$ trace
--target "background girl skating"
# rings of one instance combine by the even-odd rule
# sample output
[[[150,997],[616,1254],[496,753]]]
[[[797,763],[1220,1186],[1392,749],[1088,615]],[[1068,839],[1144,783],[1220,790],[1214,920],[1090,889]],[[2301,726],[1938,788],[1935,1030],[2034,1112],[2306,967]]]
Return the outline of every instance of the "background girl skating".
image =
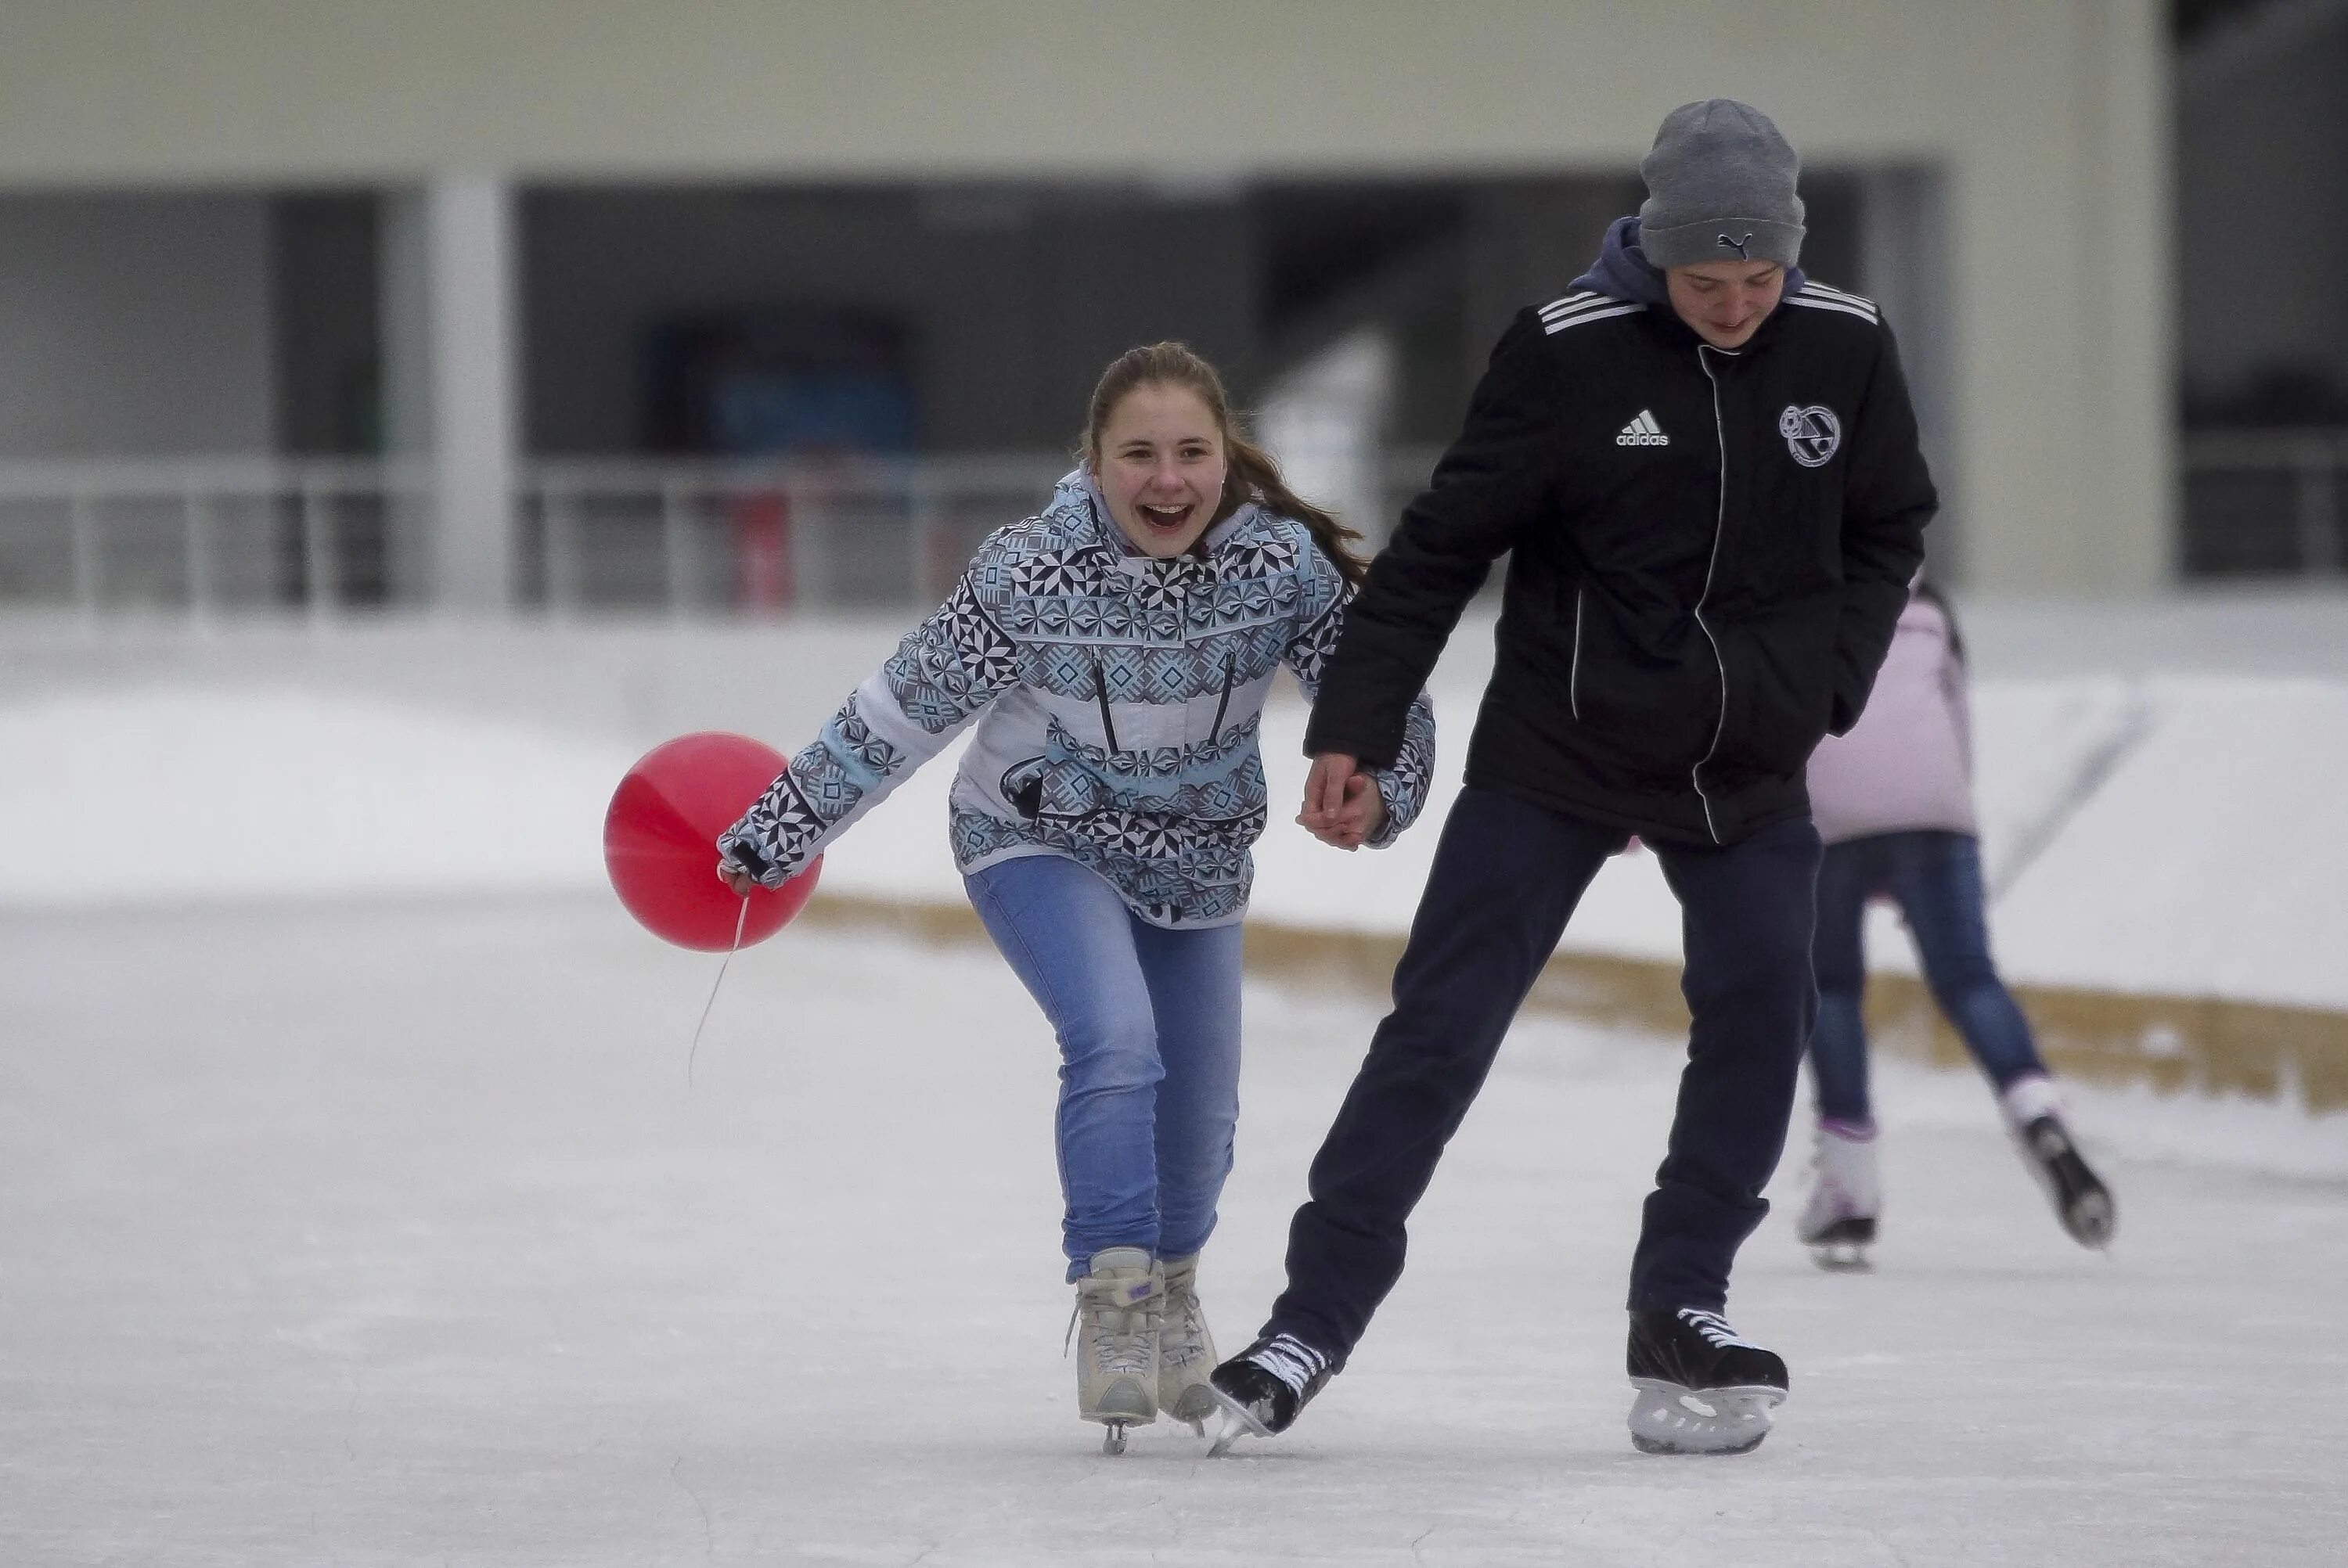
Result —
[[[1962,642],[1946,600],[1920,582],[1904,610],[1864,716],[1845,736],[1827,738],[1812,755],[1807,776],[1815,820],[1827,845],[1819,875],[1813,958],[1821,1003],[1808,1049],[1818,1115],[1815,1179],[1797,1231],[1828,1266],[1857,1266],[1876,1237],[1880,1199],[1862,1007],[1866,978],[1862,937],[1865,905],[1878,897],[1896,903],[1910,928],[1934,999],[1990,1080],[2025,1164],[2045,1187],[2063,1228],[2084,1245],[2104,1246],[2116,1227],[2114,1197],[2080,1154],[2026,1019],[1992,963],[1971,783],[1971,723]]]

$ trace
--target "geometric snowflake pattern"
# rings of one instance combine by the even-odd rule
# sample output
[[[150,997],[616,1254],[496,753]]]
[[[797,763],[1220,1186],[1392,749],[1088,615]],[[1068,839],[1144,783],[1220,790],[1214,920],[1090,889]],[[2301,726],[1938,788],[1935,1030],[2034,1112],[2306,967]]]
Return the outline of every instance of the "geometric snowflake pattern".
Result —
[[[904,712],[930,734],[942,734],[972,715],[1016,681],[1020,672],[1016,648],[981,603],[974,582],[966,575],[937,612],[904,638],[885,668],[889,688]]]
[[[1051,853],[1085,864],[1117,887],[1126,904],[1145,920],[1167,926],[1224,924],[1244,914],[1252,883],[1252,862],[1247,847],[1257,835],[1219,843],[1205,835],[1139,828],[1129,835],[1082,832],[1051,824],[1008,823],[992,815],[958,806],[951,824],[952,846],[958,863],[967,868],[1019,853]]]
[[[857,698],[851,695],[827,730],[827,735],[868,773],[877,778],[888,775],[908,761],[905,753],[875,733],[860,711]]]
[[[1286,663],[1311,699],[1341,633],[1349,589],[1302,526],[1251,507],[1223,525],[1206,553],[1164,560],[1128,554],[1079,474],[1064,480],[1044,513],[991,535],[942,607],[904,638],[878,677],[848,702],[736,826],[780,872],[796,869],[967,723],[1016,688],[1044,695],[1018,712],[1044,713],[1032,731],[987,714],[955,790],[949,835],[963,871],[1013,854],[1050,853],[1076,860],[1106,877],[1141,918],[1169,926],[1227,923],[1244,912],[1268,806],[1259,744],[1260,696],[1276,668]],[[1424,804],[1434,761],[1432,715],[1423,694],[1412,708],[1401,757],[1377,779],[1388,810],[1381,845],[1406,827]],[[1153,712],[1212,733],[1178,745],[1110,744],[1117,727],[1147,731]]]
[[[716,843],[721,854],[736,841],[747,841],[768,867],[767,882],[777,886],[811,856],[831,825],[802,792],[796,759],[791,766]]]

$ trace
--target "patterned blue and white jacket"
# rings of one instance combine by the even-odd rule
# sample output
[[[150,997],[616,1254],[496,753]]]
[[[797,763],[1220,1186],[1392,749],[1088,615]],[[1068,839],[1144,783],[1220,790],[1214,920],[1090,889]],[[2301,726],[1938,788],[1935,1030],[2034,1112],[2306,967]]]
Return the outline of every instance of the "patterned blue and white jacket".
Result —
[[[858,690],[716,846],[747,845],[773,885],[794,874],[973,719],[981,719],[951,791],[951,845],[964,874],[1013,857],[1050,853],[1099,872],[1142,920],[1167,927],[1229,925],[1243,916],[1254,872],[1250,848],[1266,825],[1266,786],[1259,748],[1259,718],[1277,665],[1286,663],[1311,701],[1324,662],[1337,643],[1351,590],[1303,525],[1247,504],[1207,531],[1200,552],[1161,560],[1130,550],[1082,469],[1062,479],[1044,513],[991,535],[942,608],[904,638],[895,655]],[[1390,844],[1424,806],[1434,760],[1432,704],[1423,692],[1411,707],[1404,746],[1394,766],[1375,775],[1386,816],[1374,845]]]

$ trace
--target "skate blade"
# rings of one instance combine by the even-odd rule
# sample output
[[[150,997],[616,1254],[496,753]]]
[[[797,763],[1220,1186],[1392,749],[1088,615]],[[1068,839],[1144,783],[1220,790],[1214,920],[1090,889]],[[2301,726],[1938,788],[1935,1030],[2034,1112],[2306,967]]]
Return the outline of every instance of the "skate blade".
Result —
[[[1872,1271],[1872,1263],[1864,1244],[1844,1241],[1811,1244],[1812,1260],[1822,1270],[1838,1273],[1864,1273]]]
[[[1219,1408],[1211,1386],[1207,1384],[1194,1384],[1183,1391],[1171,1406],[1161,1404],[1161,1411],[1176,1422],[1188,1426],[1194,1435],[1203,1438],[1207,1432],[1207,1421],[1217,1414]]]
[[[1214,1396],[1221,1416],[1221,1426],[1209,1450],[1209,1457],[1222,1457],[1230,1452],[1237,1440],[1243,1436],[1267,1438],[1273,1435],[1236,1402],[1228,1398],[1219,1389],[1214,1389]]]
[[[1153,1424],[1157,1413],[1145,1403],[1121,1400],[1108,1408],[1079,1411],[1081,1419],[1100,1423],[1105,1428],[1102,1452],[1110,1457],[1125,1452],[1128,1433],[1137,1427]]]
[[[2107,1250],[2116,1230],[2115,1206],[2104,1193],[2089,1193],[2074,1201],[2062,1214],[2064,1227],[2079,1245],[2096,1250]]]
[[[1634,1446],[1644,1453],[1669,1455],[1725,1455],[1749,1452],[1759,1445],[1772,1429],[1771,1410],[1786,1399],[1786,1390],[1762,1384],[1696,1390],[1661,1379],[1632,1378],[1636,1393],[1628,1423]]]

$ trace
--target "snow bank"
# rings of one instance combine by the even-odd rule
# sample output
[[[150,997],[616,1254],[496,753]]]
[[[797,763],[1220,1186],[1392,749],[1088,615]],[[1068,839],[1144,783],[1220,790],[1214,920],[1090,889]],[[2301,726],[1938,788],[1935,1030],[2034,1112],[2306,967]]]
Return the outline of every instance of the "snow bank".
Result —
[[[0,907],[460,891],[600,888],[600,816],[618,775],[654,739],[708,722],[691,709],[647,711],[633,734],[583,727],[577,733],[463,710],[443,682],[429,705],[405,702],[340,682],[242,680],[211,667],[199,683],[144,676],[0,700]],[[1980,798],[2000,960],[2026,983],[2348,1009],[2348,909],[2337,891],[2348,866],[2348,819],[2329,799],[2348,772],[2348,680],[2082,673],[1982,681],[1975,691]],[[1276,815],[1259,850],[1258,917],[1297,928],[1387,933],[1406,930],[1451,797],[1489,657],[1488,625],[1464,625],[1435,679],[1441,770],[1426,820],[1392,850],[1347,856],[1320,846],[1284,815],[1302,788],[1302,703],[1284,697],[1265,712],[1265,753]],[[963,895],[945,845],[945,793],[957,753],[951,752],[904,785],[829,855],[827,887],[869,897],[954,904]],[[1566,938],[1570,950],[1675,962],[1680,917],[1652,856],[1633,852],[1603,870]],[[840,673],[888,644],[871,627],[842,627],[829,640],[796,627],[791,665],[824,673],[773,696],[764,738],[793,750],[850,683]],[[1907,944],[1889,915],[1876,916],[1870,954],[1886,968],[1913,970]]]
[[[2044,985],[2348,1009],[2348,815],[2335,802],[2348,771],[2348,682],[2084,678],[1982,682],[1975,692],[1979,804],[1997,952],[2013,979]],[[1268,835],[1260,862],[1259,913],[1284,923],[1316,928],[1390,931],[1406,929],[1409,900],[1423,881],[1436,835],[1416,831],[1384,855],[1334,856],[1294,829]],[[1634,852],[1611,862],[1593,885],[1564,941],[1569,951],[1677,961],[1680,914],[1653,856]],[[1870,958],[1894,972],[1917,972],[1906,937],[1888,909],[1870,917]],[[1442,706],[1447,771],[1431,817],[1456,794],[1461,704]],[[1285,765],[1302,735],[1301,712],[1268,723],[1266,750]]]
[[[601,822],[610,791],[636,753],[618,742],[540,733],[509,723],[295,690],[200,690],[155,685],[123,691],[81,692],[0,709],[0,904],[67,906],[389,894],[587,889],[602,886]]]
[[[2134,697],[2144,712],[2143,735],[1996,906],[1996,933],[2006,965],[2018,979],[2093,985],[2117,990],[2200,994],[2322,1008],[2348,1008],[2347,818],[2339,799],[2348,771],[2348,684],[2310,682],[2167,680],[2144,683]]]

